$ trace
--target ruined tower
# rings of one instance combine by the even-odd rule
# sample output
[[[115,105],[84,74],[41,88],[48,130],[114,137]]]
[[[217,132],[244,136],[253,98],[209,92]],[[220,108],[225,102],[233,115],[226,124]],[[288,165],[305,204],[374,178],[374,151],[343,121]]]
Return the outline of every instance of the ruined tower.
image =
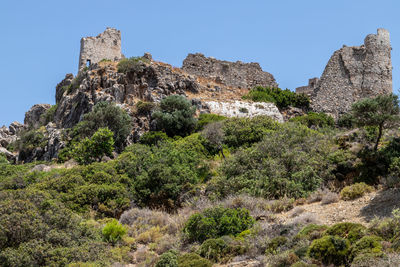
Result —
[[[95,37],[85,37],[81,39],[80,56],[79,61],[79,65],[78,70],[80,71],[87,66],[93,64],[97,63],[104,59],[115,61],[119,61],[122,57],[121,50],[121,35],[120,31],[113,28],[107,28],[104,32]]]
[[[318,112],[325,112],[330,114],[336,118],[342,114],[350,110],[352,104],[357,101],[363,98],[371,98],[383,94],[388,94],[392,92],[392,76],[391,49],[389,33],[386,29],[378,29],[376,34],[371,34],[366,37],[364,41],[364,45],[350,47],[344,46],[340,49],[334,52],[317,84],[308,88],[300,87],[296,90],[298,92],[311,90],[312,109]]]

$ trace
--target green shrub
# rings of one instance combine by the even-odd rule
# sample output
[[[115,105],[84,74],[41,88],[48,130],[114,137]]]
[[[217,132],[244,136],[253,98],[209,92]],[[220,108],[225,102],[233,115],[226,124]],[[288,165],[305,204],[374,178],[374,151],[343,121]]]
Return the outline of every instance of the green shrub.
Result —
[[[48,142],[48,138],[46,134],[46,131],[44,127],[42,127],[38,129],[34,129],[22,132],[19,139],[15,142],[13,146],[15,150],[19,151],[19,159],[20,161],[24,161],[28,160],[31,156],[33,151],[38,148],[44,151],[44,149]]]
[[[87,137],[91,137],[99,128],[108,128],[113,132],[114,136],[115,146],[119,152],[121,151],[125,144],[127,136],[131,133],[132,125],[132,121],[130,116],[123,110],[114,103],[102,102],[98,102],[93,108],[90,112],[84,115],[82,121],[75,125],[70,134],[74,142],[78,143],[82,140]]]
[[[353,128],[354,121],[353,123],[353,121],[354,119],[351,113],[345,113],[338,118],[337,125],[342,128],[346,128],[348,129]]]
[[[280,253],[280,247],[284,246],[288,241],[288,240],[286,237],[282,236],[277,236],[269,241],[267,244],[266,253],[269,254],[276,254]]]
[[[326,230],[326,234],[328,235],[337,236],[348,239],[352,244],[364,236],[366,231],[366,227],[360,224],[347,222],[342,222],[344,223],[338,223],[332,226],[328,229]]]
[[[0,153],[0,165],[5,164],[9,164],[9,161],[8,161],[6,156],[2,153]]]
[[[352,245],[351,250],[351,257],[352,259],[361,254],[367,254],[365,253],[373,254],[378,257],[383,255],[382,249],[381,238],[376,236],[364,236],[354,244]]]
[[[204,156],[196,149],[202,149],[192,143],[190,146],[186,146],[186,138],[181,140],[181,143],[163,143],[162,145],[149,147],[144,145],[135,144],[127,148],[119,157],[116,161],[116,169],[121,173],[125,173],[132,181],[132,196],[138,206],[161,207],[171,210],[178,208],[183,200],[183,195],[188,193],[195,188],[193,187],[208,176],[208,167],[204,161]]]
[[[72,153],[75,160],[80,164],[89,164],[95,161],[100,161],[103,156],[111,156],[114,149],[114,144],[113,133],[107,128],[99,128],[93,135],[90,139],[86,138],[79,143],[77,143],[73,149]]]
[[[205,209],[202,213],[195,213],[188,219],[183,230],[189,241],[197,241],[202,242],[211,238],[216,238],[227,235],[236,235],[251,227],[255,221],[249,214],[249,210],[238,208],[239,209],[234,209],[219,207]]]
[[[263,140],[252,147],[238,150],[233,156],[224,161],[220,169],[222,176],[214,180],[215,184],[208,185],[214,187],[213,191],[218,193],[222,196],[226,196],[230,194],[243,193],[271,199],[277,199],[285,196],[289,198],[296,198],[305,197],[310,193],[314,191],[320,186],[322,182],[326,182],[332,179],[332,165],[328,159],[328,155],[331,148],[329,143],[325,136],[302,125],[289,123],[281,126],[280,130],[265,132]]]
[[[176,95],[172,95],[167,97],[160,102],[160,109],[152,113],[152,117],[156,124],[157,129],[166,132],[168,136],[172,137],[175,136],[185,136],[190,134],[194,130],[196,126],[197,120],[194,116],[196,109],[184,96]]]
[[[344,187],[341,191],[340,194],[341,198],[345,200],[353,200],[361,197],[364,196],[365,193],[368,193],[373,191],[373,187],[368,185],[363,182],[359,183],[356,183],[352,185]]]
[[[271,102],[276,104],[280,109],[286,108],[289,106],[294,106],[300,108],[308,108],[310,104],[309,98],[304,94],[297,94],[293,92],[288,89],[283,90],[279,88],[273,88],[257,86],[250,91],[247,95],[242,98],[249,99],[255,102]]]
[[[392,162],[389,168],[388,174],[386,178],[386,182],[387,186],[392,187],[399,187],[400,185],[400,157],[395,157],[397,158],[393,158]]]
[[[145,69],[146,65],[150,62],[148,60],[142,57],[131,57],[129,58],[125,58],[121,60],[120,61],[117,66],[118,70],[118,72],[122,73],[135,72],[141,72]]]
[[[202,243],[201,248],[200,246],[199,252],[200,256],[201,256],[214,262],[218,262],[221,260],[225,253],[228,246],[224,240],[220,238],[216,238],[218,239],[208,239]]]
[[[329,228],[327,226],[323,225],[309,224],[300,230],[296,236],[298,238],[304,238],[309,240],[313,240],[322,237],[323,233]]]
[[[224,116],[219,115],[210,113],[203,113],[199,115],[196,131],[201,131],[204,127],[206,125],[215,122],[226,120],[227,118]]]
[[[261,141],[266,134],[278,129],[279,124],[271,118],[267,116],[258,116],[251,118],[232,118],[224,121],[223,127],[224,135],[224,143],[230,147],[236,148],[244,146],[250,146],[255,143]]]
[[[152,111],[156,106],[156,104],[151,102],[147,102],[139,101],[136,104],[136,108],[138,116],[139,115],[150,115]]]
[[[104,240],[113,244],[114,244],[123,238],[123,237],[127,232],[127,228],[119,223],[116,219],[112,219],[109,223],[106,224],[102,230],[102,233]]]
[[[178,256],[176,251],[170,250],[170,251],[163,253],[160,257],[155,267],[178,267]]]
[[[166,133],[158,131],[149,131],[151,132],[147,132],[142,135],[139,140],[139,143],[146,145],[157,145],[158,143],[162,143],[171,139],[166,135]]]
[[[181,267],[211,267],[212,265],[212,263],[208,260],[203,258],[197,254],[193,253],[187,253],[180,256],[179,255],[178,262],[178,266]]]
[[[306,115],[300,116],[290,119],[290,121],[298,122],[308,127],[334,127],[335,123],[333,118],[325,113],[321,112],[321,113],[310,112]]]
[[[340,265],[345,263],[349,252],[350,245],[349,241],[338,236],[327,235],[319,239],[314,240],[311,244],[309,248],[308,255],[312,258],[322,261],[325,264],[331,264]]]
[[[41,125],[46,125],[50,122],[52,122],[54,121],[54,117],[58,107],[58,104],[54,105],[52,105],[45,113],[41,115],[40,119]]]
[[[244,113],[248,113],[249,111],[247,108],[243,107],[242,106],[239,110],[239,112]]]

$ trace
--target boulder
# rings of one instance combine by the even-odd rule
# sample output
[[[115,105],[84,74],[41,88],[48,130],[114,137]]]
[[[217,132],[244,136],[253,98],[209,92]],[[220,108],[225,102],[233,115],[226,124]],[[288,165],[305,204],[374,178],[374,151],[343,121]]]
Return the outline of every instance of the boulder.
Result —
[[[28,110],[25,114],[24,124],[27,125],[28,128],[37,128],[39,127],[41,123],[40,119],[43,114],[49,109],[50,109],[51,105],[49,104],[37,104],[33,106],[32,106],[29,111]]]

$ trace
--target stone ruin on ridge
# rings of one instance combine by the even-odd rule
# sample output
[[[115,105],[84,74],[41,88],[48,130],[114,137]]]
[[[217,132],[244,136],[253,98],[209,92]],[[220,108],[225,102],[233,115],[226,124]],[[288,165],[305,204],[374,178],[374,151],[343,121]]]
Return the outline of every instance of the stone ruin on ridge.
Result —
[[[104,32],[95,37],[85,37],[81,39],[80,53],[78,70],[80,71],[86,67],[99,62],[104,59],[108,60],[117,61],[122,58],[121,47],[121,32],[113,28],[107,28]]]
[[[364,45],[350,47],[344,46],[340,49],[334,52],[327,65],[320,79],[314,78],[309,80],[309,85],[297,88],[296,92],[301,93],[305,93],[311,96],[312,106],[313,110],[319,112],[326,112],[337,118],[342,114],[350,110],[352,104],[361,99],[375,97],[379,95],[392,93],[392,76],[391,49],[389,32],[384,29],[378,29],[376,34],[371,34],[366,37],[364,41]]]

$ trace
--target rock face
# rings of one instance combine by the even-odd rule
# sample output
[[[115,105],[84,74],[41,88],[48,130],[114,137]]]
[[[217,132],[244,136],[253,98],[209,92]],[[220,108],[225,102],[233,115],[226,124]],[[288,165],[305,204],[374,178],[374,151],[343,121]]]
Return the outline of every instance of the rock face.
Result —
[[[383,94],[387,94],[392,92],[392,76],[391,49],[389,33],[386,29],[378,29],[376,34],[371,34],[366,37],[364,41],[364,45],[352,47],[345,46],[339,50],[334,52],[327,65],[319,81],[314,85],[309,85],[308,88],[301,87],[297,89],[298,92],[311,91],[312,99],[312,107],[315,111],[328,113],[337,118],[339,115],[348,111],[353,103],[363,98],[371,98]]]
[[[40,120],[41,116],[52,106],[49,104],[36,104],[30,108],[30,110],[25,113],[24,124],[29,128],[36,128],[40,126]]]
[[[12,122],[8,128],[4,126],[0,128],[0,147],[4,147],[5,148],[11,143],[16,141],[19,133],[26,128],[25,126],[18,122]]]
[[[204,102],[209,108],[209,112],[229,117],[251,117],[258,116],[262,115],[271,117],[279,122],[284,122],[283,117],[276,106],[272,103],[265,103],[261,102],[257,103],[253,103],[241,101],[226,102],[206,101]]]
[[[117,61],[122,58],[121,49],[121,35],[120,31],[113,28],[107,28],[104,32],[95,37],[86,37],[81,39],[81,43],[79,63],[79,72],[88,65],[94,64],[99,62],[104,59],[108,60]]]
[[[183,62],[182,69],[188,73],[213,80],[218,83],[224,84],[224,85],[236,88],[244,88],[249,89],[255,86],[278,87],[278,86],[272,74],[263,71],[258,63],[244,63],[239,61],[235,62],[231,62],[219,60],[212,58],[208,58],[198,52],[197,54],[189,54]]]

